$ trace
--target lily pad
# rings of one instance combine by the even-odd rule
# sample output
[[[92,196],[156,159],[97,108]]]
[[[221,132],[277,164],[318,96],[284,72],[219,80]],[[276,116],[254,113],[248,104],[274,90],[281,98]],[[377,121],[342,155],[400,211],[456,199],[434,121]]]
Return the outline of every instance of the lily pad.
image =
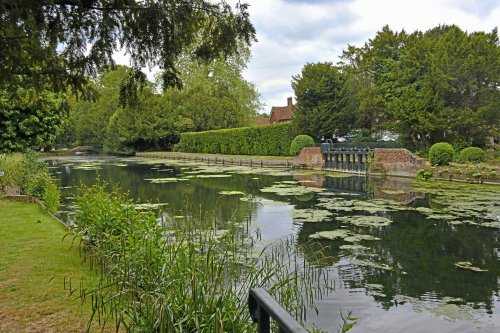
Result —
[[[154,184],[167,183],[182,181],[186,181],[188,179],[179,178],[170,177],[166,178],[160,178],[144,179]]]
[[[352,235],[345,238],[344,239],[346,242],[357,243],[364,240],[368,241],[379,240],[381,239],[379,238],[374,236],[362,234],[355,234],[357,235]]]
[[[293,216],[296,222],[322,222],[332,217],[333,215],[334,214],[326,210],[312,209],[295,209],[293,212]]]
[[[245,193],[240,191],[221,191],[217,193],[220,195],[225,195],[229,196],[234,195],[245,195]]]
[[[357,226],[376,227],[384,227],[390,225],[393,221],[389,219],[384,217],[376,216],[372,216],[357,215],[353,216],[338,217],[337,220],[341,222],[352,224]]]
[[[359,250],[367,250],[370,248],[357,244],[344,244],[346,245],[341,245],[340,248],[342,250],[350,250],[354,251]]]
[[[354,259],[353,262],[355,264],[359,266],[362,266],[371,267],[384,270],[391,271],[392,269],[391,267],[385,264],[381,263],[379,263],[367,260],[358,259]]]
[[[328,231],[324,231],[318,232],[309,236],[309,238],[316,239],[326,239],[333,240],[338,238],[342,238],[342,239],[348,236],[349,234],[350,233],[346,230],[338,229],[339,230]]]

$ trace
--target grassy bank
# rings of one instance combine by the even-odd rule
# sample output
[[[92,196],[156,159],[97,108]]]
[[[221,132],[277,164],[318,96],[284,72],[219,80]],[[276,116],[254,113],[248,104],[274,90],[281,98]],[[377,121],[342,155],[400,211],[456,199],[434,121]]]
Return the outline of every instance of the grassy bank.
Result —
[[[81,305],[80,301],[75,299],[75,295],[70,297],[67,290],[64,290],[65,279],[73,278],[72,283],[78,285],[81,277],[90,274],[87,265],[81,263],[81,259],[78,252],[78,247],[71,247],[72,241],[71,236],[62,241],[67,232],[63,226],[43,211],[38,205],[12,201],[5,199],[0,199],[0,332],[4,333],[17,332],[84,332],[91,313],[89,304]]]

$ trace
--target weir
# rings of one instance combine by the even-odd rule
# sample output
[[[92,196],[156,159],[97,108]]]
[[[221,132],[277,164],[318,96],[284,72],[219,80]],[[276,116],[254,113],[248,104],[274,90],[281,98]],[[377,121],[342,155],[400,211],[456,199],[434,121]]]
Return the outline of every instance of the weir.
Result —
[[[328,143],[323,143],[321,146],[321,151],[323,155],[324,167],[326,169],[331,169],[335,171],[347,172],[351,173],[366,174],[367,168],[367,160],[369,149],[365,148],[352,147],[352,148],[340,146],[340,144]]]

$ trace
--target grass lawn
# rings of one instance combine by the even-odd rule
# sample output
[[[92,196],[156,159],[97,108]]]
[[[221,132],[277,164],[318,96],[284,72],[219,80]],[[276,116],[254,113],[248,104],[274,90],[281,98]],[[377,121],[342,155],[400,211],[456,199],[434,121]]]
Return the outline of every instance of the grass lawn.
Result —
[[[73,284],[78,285],[80,277],[91,275],[86,264],[82,263],[76,246],[72,248],[72,237],[68,237],[62,241],[67,232],[64,226],[44,212],[38,205],[12,201],[0,198],[0,333],[21,332],[84,332],[91,313],[89,301],[83,305],[75,298],[76,292],[72,297],[64,287],[64,279],[74,278]],[[99,330],[92,328],[92,332]]]
[[[243,159],[264,160],[292,160],[294,157],[286,156],[269,156],[247,155],[233,155],[217,154],[193,153],[175,152],[153,151],[147,152],[141,152],[141,154],[145,154],[164,155],[165,157],[172,156],[203,156],[223,158],[239,158]]]

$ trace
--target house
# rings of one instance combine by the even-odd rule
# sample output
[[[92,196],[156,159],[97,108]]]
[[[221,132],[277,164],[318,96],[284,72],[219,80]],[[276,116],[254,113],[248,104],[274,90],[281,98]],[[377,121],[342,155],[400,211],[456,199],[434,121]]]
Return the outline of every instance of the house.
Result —
[[[269,125],[270,123],[270,119],[265,117],[256,117],[254,120],[254,125],[257,126]]]
[[[292,97],[288,97],[287,102],[287,106],[280,107],[276,106],[272,106],[270,118],[269,120],[270,124],[280,123],[284,122],[288,122],[292,120],[293,116],[293,112],[292,108],[293,106],[292,101]]]

